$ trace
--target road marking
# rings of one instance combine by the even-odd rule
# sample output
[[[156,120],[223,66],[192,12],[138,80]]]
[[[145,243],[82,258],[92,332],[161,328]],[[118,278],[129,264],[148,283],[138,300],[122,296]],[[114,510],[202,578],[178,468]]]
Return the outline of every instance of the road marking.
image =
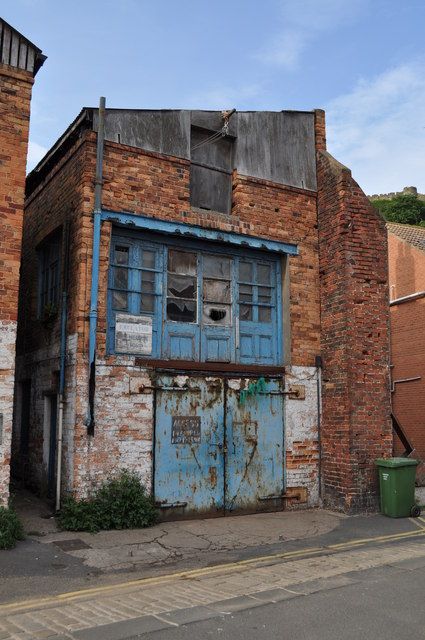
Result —
[[[420,515],[417,519],[423,522],[424,524],[425,522],[425,518],[421,516]]]
[[[420,529],[424,529],[425,527],[417,520],[423,520],[421,521],[425,523],[425,520],[421,518],[409,518],[410,521],[416,526]]]
[[[231,563],[226,563],[209,567],[178,572],[156,577],[136,579],[122,583],[107,585],[54,595],[36,599],[0,604],[0,613],[33,608],[60,604],[89,596],[94,596],[138,586],[157,585],[179,579],[191,579],[220,572],[241,571],[250,565],[279,560],[295,559],[319,554],[324,555],[328,552],[348,550],[353,547],[360,546],[368,543],[403,540],[407,538],[414,538],[425,536],[425,527],[402,533],[360,539],[356,539],[322,547],[316,547],[252,558]]]

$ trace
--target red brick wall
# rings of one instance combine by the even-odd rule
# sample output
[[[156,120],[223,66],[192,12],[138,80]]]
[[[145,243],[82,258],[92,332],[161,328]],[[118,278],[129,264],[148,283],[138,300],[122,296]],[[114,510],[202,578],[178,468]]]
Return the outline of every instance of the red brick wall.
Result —
[[[0,447],[0,505],[5,504],[8,497],[9,473],[13,402],[16,327],[18,310],[18,297],[25,176],[28,139],[31,95],[33,79],[31,74],[0,64],[0,413],[2,417],[3,431]]]
[[[415,300],[390,307],[391,323],[391,356],[393,381],[408,378],[420,377],[420,380],[395,384],[392,396],[393,411],[414,449],[412,456],[424,462],[425,456],[425,298]],[[389,278],[391,297],[393,299],[425,290],[425,252],[413,246],[393,233],[388,233],[389,255]],[[400,455],[405,449],[395,437],[395,453]],[[425,479],[424,463],[422,464],[417,477],[422,481]]]
[[[107,279],[111,225],[103,224],[100,266],[98,331],[97,338],[96,435],[88,439],[85,421],[87,406],[87,354],[93,220],[96,135],[90,132],[64,158],[30,197],[27,206],[24,248],[25,262],[23,282],[23,317],[32,319],[23,326],[21,339],[22,367],[22,380],[30,372],[34,378],[43,366],[37,361],[46,345],[46,334],[36,317],[37,295],[35,245],[67,219],[71,220],[71,272],[68,333],[77,336],[76,350],[70,359],[76,358],[76,364],[67,366],[67,381],[74,377],[73,399],[68,401],[66,419],[73,434],[72,452],[65,453],[66,466],[71,476],[64,484],[80,496],[118,467],[139,463],[139,469],[147,468],[150,453],[147,444],[152,442],[152,398],[128,396],[129,376],[144,377],[143,371],[134,364],[134,358],[105,357]],[[295,365],[313,367],[316,354],[320,352],[320,328],[316,194],[234,174],[232,215],[194,210],[189,205],[189,163],[181,159],[167,157],[107,141],[105,147],[103,209],[140,213],[144,215],[269,238],[299,244],[300,256],[290,258],[290,320],[291,348],[285,357]],[[305,419],[306,436],[297,434],[297,425],[293,426],[294,450],[288,450],[288,471],[317,483],[318,442],[309,426],[311,417]],[[41,458],[43,421],[41,399],[49,379],[44,372],[41,378],[43,382],[35,391],[38,409],[34,418],[34,461]],[[58,367],[58,323],[47,338],[56,356],[50,366]],[[35,481],[40,481],[40,474],[34,470]],[[138,446],[141,453],[138,459],[134,452]],[[73,415],[71,404],[75,400]],[[315,409],[315,401],[309,400]]]
[[[392,455],[389,383],[389,328],[386,231],[384,222],[371,206],[366,197],[352,178],[349,170],[338,163],[327,152],[318,152],[318,211],[320,256],[323,377],[323,407],[322,440],[324,500],[326,504],[350,512],[377,508],[377,475],[373,462],[375,458]]]

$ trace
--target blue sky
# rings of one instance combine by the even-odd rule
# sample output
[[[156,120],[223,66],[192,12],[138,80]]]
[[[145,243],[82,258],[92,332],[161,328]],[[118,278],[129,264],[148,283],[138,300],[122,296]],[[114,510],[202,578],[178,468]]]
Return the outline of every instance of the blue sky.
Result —
[[[100,95],[105,95],[109,107],[135,108],[302,109],[323,108],[327,111],[328,149],[339,160],[351,168],[355,178],[368,194],[400,190],[406,185],[414,185],[425,194],[425,0],[226,0],[39,0],[2,0],[1,16],[42,49],[48,58],[36,79],[33,95],[29,159],[31,169],[84,106],[96,106]]]

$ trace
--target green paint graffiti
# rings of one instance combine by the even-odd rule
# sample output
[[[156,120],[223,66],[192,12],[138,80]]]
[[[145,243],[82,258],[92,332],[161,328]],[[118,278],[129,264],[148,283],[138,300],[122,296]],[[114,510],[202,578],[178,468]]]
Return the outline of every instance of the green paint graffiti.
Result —
[[[257,381],[249,383],[248,387],[240,391],[239,398],[239,404],[244,405],[248,397],[256,396],[260,394],[266,392],[266,381],[264,377],[260,377]]]

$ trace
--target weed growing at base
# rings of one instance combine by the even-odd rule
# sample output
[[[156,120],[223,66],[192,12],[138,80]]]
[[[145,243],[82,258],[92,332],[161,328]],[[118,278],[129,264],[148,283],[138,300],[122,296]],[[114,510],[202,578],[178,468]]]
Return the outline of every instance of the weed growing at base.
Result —
[[[153,525],[157,520],[157,511],[151,498],[137,475],[124,471],[117,478],[109,480],[100,487],[91,498],[83,500],[77,500],[73,498],[68,498],[64,500],[62,508],[57,518],[59,526],[63,529],[74,531],[86,531],[94,533],[101,530],[141,528]]]
[[[16,542],[25,538],[22,525],[16,513],[12,508],[0,507],[0,550],[12,548],[16,546]]]

